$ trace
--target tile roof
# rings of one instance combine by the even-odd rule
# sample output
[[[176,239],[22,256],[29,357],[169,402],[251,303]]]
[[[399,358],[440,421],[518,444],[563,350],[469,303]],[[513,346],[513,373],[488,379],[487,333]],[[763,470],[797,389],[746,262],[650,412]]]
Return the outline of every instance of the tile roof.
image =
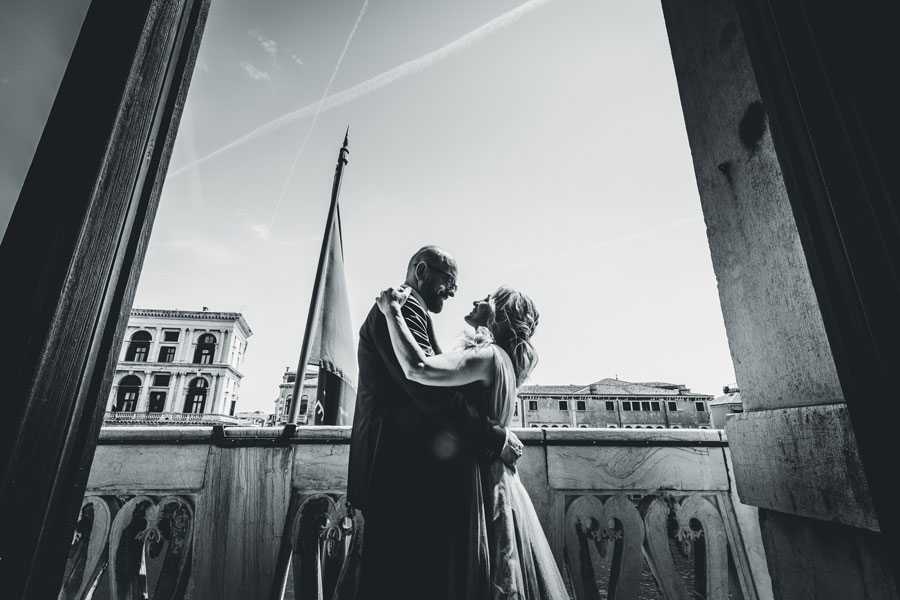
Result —
[[[606,396],[626,396],[630,395],[645,396],[680,396],[679,390],[687,390],[683,385],[660,382],[648,382],[642,383],[625,381],[613,378],[606,378],[587,385],[532,385],[524,386],[519,390],[519,394],[546,395],[583,395]],[[686,395],[695,396],[707,396],[704,394],[695,394],[688,391]]]
[[[717,397],[713,400],[709,402],[709,406],[714,406],[732,404],[742,404],[741,396],[740,392],[732,392]]]
[[[539,394],[543,395],[558,394],[564,394],[569,395],[577,393],[586,386],[580,385],[573,385],[532,385],[522,386],[519,390],[519,394]]]

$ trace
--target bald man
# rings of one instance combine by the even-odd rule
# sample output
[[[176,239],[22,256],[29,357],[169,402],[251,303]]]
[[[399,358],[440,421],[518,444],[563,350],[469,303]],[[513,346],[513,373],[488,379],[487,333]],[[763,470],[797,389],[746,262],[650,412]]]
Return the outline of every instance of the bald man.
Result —
[[[465,403],[465,399],[456,389],[421,386],[406,379],[393,351],[384,315],[374,305],[360,330],[358,354],[359,377],[349,462],[347,499],[353,507],[361,510],[364,517],[363,553],[357,600],[404,599],[455,600],[467,597],[465,577],[474,461],[480,457],[501,458],[511,465],[518,454],[509,450],[522,444],[513,434],[481,417]],[[410,299],[402,306],[403,317],[417,342],[427,355],[441,353],[429,313],[441,313],[444,302],[455,295],[458,269],[453,256],[437,246],[425,246],[409,260],[405,282],[411,289]]]

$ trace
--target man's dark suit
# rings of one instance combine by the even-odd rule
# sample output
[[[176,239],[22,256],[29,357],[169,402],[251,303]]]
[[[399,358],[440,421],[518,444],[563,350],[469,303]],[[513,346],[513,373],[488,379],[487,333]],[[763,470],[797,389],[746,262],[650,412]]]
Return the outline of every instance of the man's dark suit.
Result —
[[[453,389],[422,386],[407,380],[395,356],[384,316],[374,305],[361,328],[358,352],[359,378],[350,453],[348,480],[348,501],[363,512],[365,526],[362,569],[358,598],[364,600],[420,598],[436,599],[447,598],[454,548],[459,552],[468,524],[466,511],[472,461],[477,455],[498,456],[505,440],[505,430],[489,423],[466,406],[463,396]],[[403,307],[404,319],[425,353],[431,353],[436,345],[430,317],[413,295]]]

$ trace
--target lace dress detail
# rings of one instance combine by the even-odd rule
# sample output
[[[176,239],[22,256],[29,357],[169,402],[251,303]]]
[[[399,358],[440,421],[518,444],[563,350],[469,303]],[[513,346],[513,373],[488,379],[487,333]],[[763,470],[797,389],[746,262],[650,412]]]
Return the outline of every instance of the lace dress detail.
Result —
[[[530,498],[516,471],[508,467],[500,460],[480,464],[481,495],[488,545],[491,600],[570,600],[565,585]],[[483,408],[489,418],[504,426],[509,426],[513,413],[516,388],[515,372],[510,358],[499,346],[489,343],[494,354],[495,372],[494,385]],[[479,340],[479,346],[490,342]]]

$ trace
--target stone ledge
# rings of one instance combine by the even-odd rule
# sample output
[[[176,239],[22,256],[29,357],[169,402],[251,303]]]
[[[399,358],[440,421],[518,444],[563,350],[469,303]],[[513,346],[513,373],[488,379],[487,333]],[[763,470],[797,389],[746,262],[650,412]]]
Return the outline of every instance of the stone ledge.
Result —
[[[738,495],[743,503],[780,512],[824,520],[879,532],[879,526],[863,470],[846,405],[842,403],[750,412],[736,415],[725,424],[732,456]]]

